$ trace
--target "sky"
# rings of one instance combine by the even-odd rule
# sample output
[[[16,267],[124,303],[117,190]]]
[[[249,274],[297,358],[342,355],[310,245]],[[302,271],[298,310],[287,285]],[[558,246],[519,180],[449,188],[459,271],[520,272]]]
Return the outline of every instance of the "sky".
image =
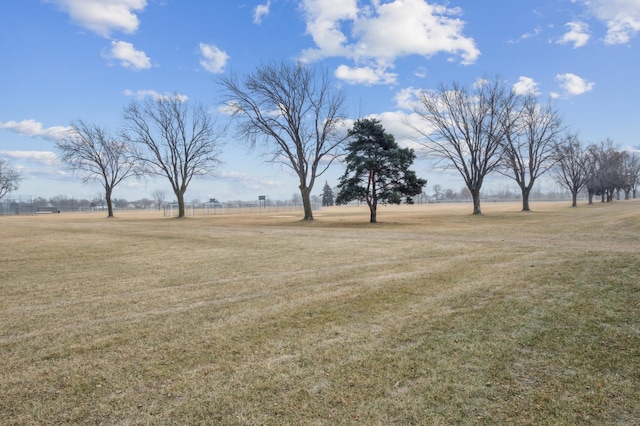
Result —
[[[412,121],[417,92],[456,82],[470,88],[477,79],[499,75],[518,92],[535,92],[543,104],[550,100],[568,126],[586,145],[610,138],[622,149],[640,149],[640,0],[294,0],[3,0],[0,4],[0,158],[6,158],[23,177],[18,190],[10,194],[10,198],[53,197],[96,198],[101,191],[99,183],[83,183],[81,177],[65,169],[56,152],[55,144],[72,122],[81,119],[117,133],[122,124],[122,111],[130,103],[168,94],[180,94],[191,104],[203,104],[223,124],[229,119],[222,109],[219,78],[232,72],[241,77],[268,60],[300,60],[312,66],[324,67],[346,97],[345,112],[349,118],[374,117],[403,145],[413,145],[405,120]],[[227,134],[220,159],[224,162],[209,176],[192,181],[185,197],[189,200],[256,200],[260,194],[272,199],[290,199],[297,190],[296,176],[286,166],[265,162],[261,151],[253,151],[231,131]],[[172,191],[164,179],[127,180],[115,188],[114,197],[130,199],[150,198],[154,190]],[[421,155],[412,169],[429,181],[427,190],[436,184],[459,191],[463,183],[453,172],[436,167]],[[319,178],[313,192],[319,196],[325,181],[334,187],[345,166],[335,162],[327,173]],[[485,185],[498,185],[498,178]]]

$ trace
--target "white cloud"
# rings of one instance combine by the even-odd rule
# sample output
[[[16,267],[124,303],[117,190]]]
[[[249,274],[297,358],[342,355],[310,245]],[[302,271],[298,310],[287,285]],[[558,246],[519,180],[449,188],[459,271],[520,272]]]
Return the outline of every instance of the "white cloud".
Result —
[[[424,67],[418,67],[418,68],[414,73],[415,76],[420,78],[424,78],[427,77],[428,73],[426,68]]]
[[[572,43],[574,48],[582,47],[582,46],[586,45],[590,38],[589,29],[587,23],[576,21],[578,22],[569,22],[564,25],[570,29],[561,39],[557,40],[559,44],[565,44]]]
[[[363,6],[359,8],[357,0],[304,0],[303,5],[307,29],[317,47],[305,50],[300,54],[304,61],[314,61],[329,57],[344,57],[355,61],[356,67],[342,66],[341,73],[349,78],[353,77],[355,69],[362,74],[367,70],[371,71],[372,67],[361,65],[373,63],[376,72],[372,74],[381,77],[375,83],[395,82],[395,79],[390,80],[386,68],[393,68],[394,61],[401,56],[419,55],[428,58],[439,53],[445,53],[453,57],[459,57],[462,64],[470,64],[475,62],[480,54],[473,39],[463,36],[464,23],[459,19],[460,9],[428,4],[425,0],[396,0],[389,2],[372,1],[370,6]],[[374,84],[370,78],[362,78],[363,83]],[[348,35],[343,27],[351,29]]]
[[[186,102],[189,96],[178,93],[160,93],[152,89],[132,91],[128,89],[124,91],[125,96],[133,97],[139,100],[142,100],[148,97],[155,99],[167,99],[175,97],[182,102]]]
[[[556,75],[556,79],[568,95],[580,95],[592,90],[595,83],[591,82],[588,82],[582,78],[574,74],[570,73]]]
[[[46,0],[57,5],[68,14],[75,23],[104,37],[108,38],[114,30],[129,34],[136,32],[139,26],[139,22],[136,12],[142,12],[146,6],[146,0]]]
[[[111,51],[107,53],[103,53],[103,56],[108,59],[113,59],[119,61],[124,68],[132,69],[138,71],[151,68],[151,61],[143,51],[136,50],[133,44],[127,42],[115,40],[111,42]]]
[[[200,65],[207,71],[216,74],[222,73],[229,58],[228,54],[217,47],[218,46],[203,43],[199,43],[199,48],[202,58],[200,61]]]
[[[396,82],[397,74],[386,72],[386,67],[380,67],[376,68],[370,67],[360,67],[352,68],[346,65],[340,65],[335,72],[335,76],[339,79],[343,80],[351,84],[359,84],[370,85],[382,83],[387,84],[392,84]]]
[[[259,5],[255,7],[254,11],[253,22],[258,25],[261,24],[263,16],[268,16],[270,12],[271,1],[269,0],[268,0],[266,4]]]
[[[354,21],[358,16],[357,0],[304,0],[302,7],[305,16],[307,33],[312,36],[315,43],[318,48],[305,50],[302,54],[302,59],[312,61],[321,59],[326,57],[341,56],[351,56],[350,48],[345,45],[348,41],[341,28],[341,21]]]
[[[530,38],[534,38],[541,34],[543,32],[543,28],[539,26],[536,26],[533,31],[528,33],[524,33],[520,38],[521,40],[525,40]]]
[[[70,127],[60,126],[55,126],[47,128],[43,128],[43,124],[33,119],[28,119],[18,122],[14,121],[10,121],[2,123],[0,121],[0,128],[7,129],[19,134],[30,137],[41,137],[48,140],[57,141],[65,137],[70,129]]]
[[[417,107],[419,107],[420,103],[419,101],[422,90],[413,88],[414,87],[408,87],[397,92],[395,96],[396,105],[400,108],[413,111]]]
[[[581,0],[592,14],[598,19],[606,23],[607,27],[607,32],[605,39],[605,44],[625,44],[640,31],[640,1],[636,0]]]
[[[516,94],[532,94],[536,95],[539,94],[538,87],[538,83],[533,80],[533,79],[529,77],[521,76],[518,81],[513,85],[513,89]]]
[[[422,145],[415,141],[420,138],[420,134],[413,127],[424,127],[424,120],[420,119],[418,115],[414,113],[407,114],[401,111],[390,111],[377,114],[373,114],[367,117],[379,119],[386,132],[393,135],[396,141],[402,147],[412,148],[416,151],[422,151]]]
[[[17,160],[34,162],[39,163],[45,165],[54,165],[58,163],[58,158],[56,154],[52,152],[46,151],[0,151],[0,155],[1,154],[5,157]]]

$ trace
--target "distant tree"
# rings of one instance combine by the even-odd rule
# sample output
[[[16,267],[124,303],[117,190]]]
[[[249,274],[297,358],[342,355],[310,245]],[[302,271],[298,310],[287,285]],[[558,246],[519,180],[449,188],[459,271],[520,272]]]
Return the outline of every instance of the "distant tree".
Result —
[[[588,153],[585,148],[581,145],[580,141],[576,135],[567,135],[562,142],[554,147],[555,165],[550,171],[555,181],[570,192],[572,196],[572,207],[577,207],[577,196],[587,183],[588,173]]]
[[[117,199],[117,198],[113,200],[113,204],[118,208],[126,208],[129,204],[128,200],[124,199],[125,198]]]
[[[441,84],[437,91],[422,91],[419,100],[419,106],[414,110],[424,123],[424,127],[410,126],[426,139],[422,142],[429,154],[458,171],[462,177],[473,201],[473,215],[481,215],[480,196],[485,177],[502,164],[502,144],[512,124],[518,96],[497,76],[492,81],[483,80],[474,84],[474,89],[470,92],[465,88],[454,82],[451,88]]]
[[[72,123],[67,135],[56,143],[57,148],[61,155],[61,159],[67,166],[69,170],[80,173],[84,182],[97,181],[102,185],[108,211],[108,217],[113,217],[113,209],[112,196],[114,188],[123,181],[133,176],[138,175],[140,170],[136,165],[131,150],[127,144],[111,136],[107,130],[96,125],[85,122],[82,120]]]
[[[333,90],[331,80],[325,70],[318,71],[302,63],[293,64],[283,61],[279,63],[268,63],[260,65],[255,72],[249,74],[240,82],[233,76],[223,77],[220,82],[226,94],[225,98],[226,104],[238,123],[238,134],[254,147],[258,141],[263,141],[273,162],[280,163],[292,169],[298,177],[300,192],[304,209],[304,220],[313,220],[313,215],[310,197],[316,178],[324,173],[338,154],[337,150],[343,139],[338,132],[343,120],[342,110],[344,98],[341,92]]]
[[[434,193],[434,198],[435,196],[436,201],[441,199],[443,195],[443,190],[442,185],[438,184],[434,184],[432,188]]]
[[[0,200],[8,193],[17,190],[21,177],[11,166],[8,160],[0,159]]]
[[[635,200],[638,185],[640,184],[640,155],[636,152],[623,151],[623,163],[622,165],[623,169],[624,185],[623,189],[625,193],[625,199],[629,199],[631,194]]]
[[[166,199],[166,192],[162,190],[158,189],[155,189],[151,194],[151,196],[154,201],[157,205],[158,206],[158,210],[161,210],[164,203]]]
[[[300,194],[298,193],[293,193],[291,199],[291,203],[294,205],[298,205],[302,204],[302,198]]]
[[[135,148],[136,159],[143,166],[145,173],[166,177],[169,181],[177,200],[179,218],[185,217],[185,193],[193,177],[209,174],[220,163],[219,158],[222,141],[226,128],[219,126],[204,106],[197,106],[189,109],[186,101],[176,94],[169,97],[156,97],[141,104],[134,102],[127,107],[124,112],[125,127],[124,136]]]
[[[453,190],[454,189],[448,188],[445,192],[445,198],[449,200],[453,200],[455,198],[455,194]]]
[[[461,198],[466,199],[473,198],[471,197],[471,193],[468,188],[468,187],[464,186],[466,187],[461,188],[459,193]]]
[[[587,148],[588,153],[587,168],[587,181],[586,185],[589,196],[589,204],[592,204],[594,195],[601,197],[601,202],[609,202],[613,200],[613,195],[617,189],[623,185],[622,166],[622,155],[616,148],[611,139],[607,139],[598,144],[590,144]]]
[[[564,131],[562,121],[556,110],[549,104],[543,106],[539,105],[536,98],[533,94],[522,96],[522,102],[516,114],[517,118],[514,123],[512,117],[505,117],[508,121],[506,125],[507,131],[502,142],[504,168],[499,168],[498,171],[514,180],[521,190],[522,202],[522,211],[530,211],[529,198],[533,186],[539,177],[548,171],[555,163],[555,148],[559,143]]]
[[[329,185],[327,181],[326,180],[324,187],[323,186],[322,199],[322,205],[326,207],[327,206],[333,206],[334,204],[334,193],[332,189]]]
[[[13,191],[18,189],[18,185],[21,179],[21,177],[17,172],[11,165],[8,160],[0,159],[0,200],[7,194]]]
[[[377,206],[379,202],[383,203],[400,204],[403,197],[407,203],[413,203],[412,197],[421,193],[422,189],[426,184],[426,180],[418,178],[415,173],[409,169],[415,159],[415,153],[410,148],[400,148],[391,134],[386,133],[379,121],[374,119],[361,119],[356,121],[353,127],[347,134],[352,138],[346,149],[347,154],[345,158],[346,170],[338,185],[339,191],[336,201],[337,204],[343,204],[353,200],[366,201],[370,211],[370,222],[374,224],[377,220]]]

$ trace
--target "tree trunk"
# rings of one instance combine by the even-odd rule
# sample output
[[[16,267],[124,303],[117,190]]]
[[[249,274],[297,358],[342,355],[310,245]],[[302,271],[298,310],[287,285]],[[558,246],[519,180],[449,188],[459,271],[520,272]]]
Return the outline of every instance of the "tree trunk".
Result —
[[[473,202],[473,215],[481,215],[480,198],[480,191],[478,190],[470,190],[472,196]]]
[[[304,219],[302,220],[309,221],[314,221],[312,207],[310,199],[311,188],[304,187],[300,186],[302,200],[304,211]]]
[[[178,218],[184,218],[185,216],[184,192],[180,191],[176,191],[176,195],[178,203]]]
[[[107,189],[105,192],[105,197],[107,205],[108,213],[108,218],[110,218],[114,217],[113,212],[113,206],[111,197],[112,193],[111,189]]]
[[[530,189],[525,187],[526,188],[521,188],[522,190],[522,211],[530,211],[529,203]]]
[[[588,203],[589,205],[593,205],[594,190],[588,189]]]
[[[377,199],[373,199],[369,204],[370,212],[370,223],[377,223]]]
[[[578,195],[576,191],[572,191],[572,207],[577,207],[577,195]]]

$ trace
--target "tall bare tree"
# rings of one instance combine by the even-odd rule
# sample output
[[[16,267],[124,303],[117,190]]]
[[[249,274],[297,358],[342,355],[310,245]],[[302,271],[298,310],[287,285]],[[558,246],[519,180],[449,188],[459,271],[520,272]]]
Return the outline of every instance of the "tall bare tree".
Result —
[[[216,121],[202,104],[189,110],[186,100],[176,94],[172,96],[166,96],[149,99],[143,103],[131,103],[124,111],[125,128],[124,132],[125,138],[135,146],[136,159],[143,166],[145,173],[166,177],[170,183],[178,202],[178,218],[185,217],[185,206],[184,195],[193,177],[209,174],[220,163],[219,159],[221,144],[226,128],[217,125]]]
[[[342,93],[333,89],[331,80],[325,69],[317,70],[301,63],[282,62],[261,64],[254,72],[246,75],[241,82],[234,76],[227,76],[220,79],[226,104],[236,121],[239,136],[255,147],[258,142],[263,142],[271,161],[282,164],[292,169],[297,174],[304,211],[304,220],[314,220],[310,197],[316,178],[323,174],[337,155],[337,150],[346,135],[339,136],[338,131],[343,119],[342,107],[344,102]]]
[[[56,142],[57,148],[61,155],[61,159],[71,171],[77,172],[81,175],[84,182],[95,181],[99,182],[103,188],[108,211],[108,217],[113,217],[113,211],[112,194],[115,187],[127,178],[137,175],[139,171],[133,158],[132,153],[127,144],[112,137],[107,130],[96,125],[81,120],[72,123],[66,137]]]
[[[577,194],[585,187],[588,178],[589,154],[587,150],[581,145],[580,141],[576,135],[568,135],[562,142],[554,147],[555,164],[551,171],[554,180],[562,186],[570,191],[572,195],[572,207],[577,207]]]
[[[9,161],[4,159],[0,159],[0,200],[8,193],[16,190],[21,179],[21,177],[15,169],[10,165]]]
[[[521,190],[522,200],[522,211],[530,211],[529,196],[535,181],[553,166],[556,160],[555,149],[563,135],[564,129],[561,118],[556,110],[549,103],[544,106],[540,106],[534,94],[522,95],[522,101],[514,122],[512,117],[508,117],[507,128],[511,130],[506,132],[503,142],[504,169],[499,168],[498,171],[516,182]]]
[[[473,200],[473,215],[481,214],[480,198],[481,190],[485,177],[501,165],[502,157],[501,147],[512,124],[517,97],[513,91],[507,88],[506,84],[497,76],[491,81],[483,80],[475,84],[472,92],[455,82],[449,87],[442,84],[434,91],[423,91],[419,98],[419,105],[414,111],[424,121],[425,127],[411,126],[424,137],[423,143],[428,153],[448,166],[457,170],[464,180]]]

